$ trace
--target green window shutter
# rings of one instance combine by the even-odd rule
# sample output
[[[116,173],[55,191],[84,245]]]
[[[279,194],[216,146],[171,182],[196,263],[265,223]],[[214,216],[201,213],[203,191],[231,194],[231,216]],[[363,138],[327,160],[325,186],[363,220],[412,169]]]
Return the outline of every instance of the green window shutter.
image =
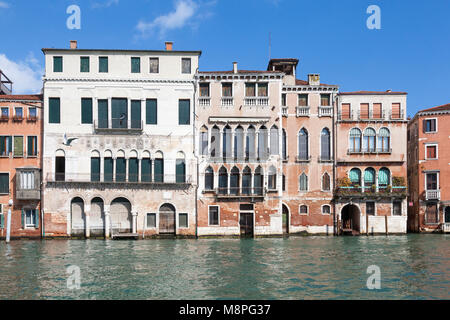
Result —
[[[53,72],[63,72],[63,58],[61,57],[53,57]]]
[[[131,72],[134,73],[140,73],[140,58],[138,57],[131,57]]]
[[[139,100],[132,100],[131,103],[131,128],[136,128],[140,129],[141,127],[141,101]]]
[[[137,182],[138,180],[139,160],[136,158],[130,158],[128,161],[129,165],[128,166],[128,181],[133,182]]]
[[[60,123],[60,98],[49,98],[49,123]]]
[[[81,123],[84,124],[92,124],[93,120],[92,103],[92,98],[82,98],[81,101],[82,110]]]
[[[146,124],[157,124],[157,100],[155,99],[147,99],[146,102]]]
[[[179,100],[179,124],[182,125],[190,124],[190,100]]]
[[[37,156],[37,137],[35,136],[28,136],[27,139],[27,155],[30,156]]]
[[[23,230],[25,227],[25,211],[23,208],[21,211],[21,224]]]
[[[176,159],[176,182],[179,183],[184,183],[185,181],[185,163],[184,159]]]
[[[367,183],[373,183],[375,180],[375,174],[374,170],[370,169],[366,169],[364,173],[364,181]]]
[[[6,156],[7,155],[6,148],[5,149],[6,145],[6,143],[5,145],[6,139],[8,137],[2,136],[0,138],[0,151],[2,156]]]
[[[107,73],[108,71],[108,57],[99,57],[99,72],[102,73]]]
[[[104,158],[104,181],[107,182],[112,182],[113,180],[113,159],[111,158]]]
[[[7,173],[0,173],[0,193],[5,194],[9,194],[9,174]]]
[[[88,72],[90,71],[89,60],[90,60],[89,57],[80,57],[80,72]]]
[[[4,214],[0,214],[0,228],[3,229],[4,227]]]
[[[100,158],[96,157],[92,157],[91,160],[91,181],[96,182],[96,181],[100,181]]]
[[[116,161],[116,181],[125,181],[126,179],[126,159],[124,158],[117,158]]]
[[[111,110],[112,116],[111,114],[112,122],[112,128],[127,128],[128,112],[127,107],[128,109],[128,103],[127,99],[123,98],[113,98],[112,101]]]
[[[350,172],[349,177],[352,183],[359,183],[360,181],[360,171],[356,169],[352,169]]]
[[[34,209],[35,221],[35,227],[38,228],[39,228],[39,211],[36,209]]]
[[[151,170],[151,159],[149,158],[145,158],[141,160],[141,181],[144,182],[151,182],[152,175]]]
[[[379,170],[378,177],[379,185],[388,185],[389,183],[389,173],[387,169],[381,168],[383,169]]]
[[[102,100],[98,100],[98,128],[108,128],[108,100],[104,99]]]
[[[163,159],[155,159],[154,162],[154,181],[157,182],[163,182],[164,178],[164,168]]]
[[[23,137],[19,136],[15,136],[14,139],[14,156],[22,157],[23,155]]]

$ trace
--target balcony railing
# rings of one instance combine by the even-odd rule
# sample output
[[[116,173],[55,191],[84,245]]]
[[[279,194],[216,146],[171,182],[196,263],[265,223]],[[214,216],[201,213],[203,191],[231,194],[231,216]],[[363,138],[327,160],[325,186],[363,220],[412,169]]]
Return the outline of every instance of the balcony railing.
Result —
[[[442,225],[442,231],[445,233],[450,233],[450,223],[448,222],[444,222]]]
[[[210,106],[210,97],[200,97],[198,100],[199,106],[202,107],[206,107]]]
[[[381,120],[385,119],[385,112],[383,109],[380,114],[379,112],[374,113],[373,110],[371,110],[367,113],[368,112],[361,112],[359,109],[357,115],[358,116],[358,120],[364,121],[368,121]]]
[[[338,112],[338,120],[341,121],[353,121],[353,111],[348,112],[350,113],[344,112],[346,113],[340,112]]]
[[[94,121],[94,127],[95,131],[102,132],[126,132],[130,133],[135,132],[139,132],[143,130],[143,120],[133,120],[119,119],[113,118],[111,119],[100,119]]]
[[[269,98],[267,97],[245,97],[244,100],[244,105],[247,106],[268,106],[269,104]]]
[[[426,190],[426,200],[440,200],[440,190]]]
[[[354,185],[352,186],[340,186],[336,187],[335,192],[335,196],[346,197],[407,197],[407,190],[406,186],[380,186],[376,187],[376,185],[370,186],[362,186]]]
[[[281,111],[283,117],[287,117],[288,115],[288,107],[283,107],[282,106]]]
[[[221,105],[225,107],[232,106],[234,105],[234,101],[233,97],[222,97],[221,100]]]
[[[219,197],[226,198],[237,197],[261,197],[265,196],[266,192],[265,188],[261,187],[245,187],[241,188],[237,187],[222,188],[218,187],[220,188],[215,189],[216,196]]]
[[[69,183],[84,183],[93,184],[110,183],[117,184],[121,183],[132,184],[188,184],[192,183],[192,175],[157,174],[149,175],[150,174],[119,173],[47,173],[46,178],[46,182]]]
[[[318,116],[321,117],[327,116],[331,117],[333,113],[333,107],[331,106],[319,106],[318,111]]]
[[[389,114],[389,119],[392,120],[400,120],[398,121],[404,120],[404,114],[403,110],[400,110],[400,112],[395,112],[395,113],[391,111]]]
[[[347,154],[388,154],[392,153],[392,149],[390,148],[374,148],[370,149],[366,148],[351,148],[347,150]]]
[[[308,106],[297,106],[296,109],[296,116],[298,117],[302,117],[304,116],[309,117],[310,111],[310,107]]]

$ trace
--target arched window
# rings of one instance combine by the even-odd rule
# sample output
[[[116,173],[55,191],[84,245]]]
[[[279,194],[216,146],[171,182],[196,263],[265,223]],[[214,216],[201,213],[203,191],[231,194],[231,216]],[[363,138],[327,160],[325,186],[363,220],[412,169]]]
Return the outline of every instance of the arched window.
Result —
[[[349,151],[352,152],[360,152],[361,150],[361,131],[357,128],[353,128],[350,130],[349,139]]]
[[[186,181],[186,171],[185,156],[183,152],[179,152],[177,153],[176,164],[176,182],[179,183],[185,183]]]
[[[379,130],[378,139],[378,145],[379,151],[384,152],[389,152],[390,148],[390,132],[386,127],[385,129],[384,127]]]
[[[278,129],[275,125],[271,127],[270,132],[270,154],[273,155],[278,155],[279,153],[279,134]]]
[[[240,126],[239,126],[235,129],[234,144],[234,158],[238,160],[242,160],[243,159],[244,149],[244,132],[242,127]]]
[[[328,205],[323,205],[322,208],[322,214],[330,214],[331,212],[331,207]]]
[[[214,186],[214,173],[212,167],[208,167],[205,171],[205,190],[213,190]]]
[[[286,177],[283,173],[282,178],[282,191],[285,191],[286,189]]]
[[[243,170],[242,187],[242,193],[248,195],[251,193],[251,171],[249,167],[247,167]]]
[[[219,157],[220,153],[220,131],[218,127],[216,126],[214,126],[211,130],[211,156],[212,158]]]
[[[264,179],[263,172],[262,168],[259,165],[255,171],[254,178],[254,185],[253,183],[254,189],[254,194],[261,195],[263,194]]]
[[[223,133],[223,151],[222,155],[225,162],[226,161],[230,158],[231,158],[232,153],[231,152],[231,145],[232,133],[231,129],[229,125],[228,125],[224,128]]]
[[[286,132],[283,128],[282,131],[282,156],[283,160],[287,160],[287,137]]]
[[[152,180],[152,161],[150,157],[150,152],[146,151],[145,150],[142,154],[141,167],[141,182],[151,182]]]
[[[55,160],[55,180],[58,181],[65,181],[65,174],[66,170],[65,161],[65,152],[62,150],[58,150],[56,151]]]
[[[157,182],[164,182],[164,162],[163,153],[159,151],[155,153],[154,168],[154,181]]]
[[[325,172],[322,177],[322,190],[325,191],[330,191],[331,188],[330,183],[330,177],[328,173],[326,172]]]
[[[200,130],[200,140],[199,144],[200,150],[200,155],[204,155],[204,156],[208,154],[208,130],[206,126],[202,126]]]
[[[299,190],[302,191],[307,191],[308,189],[308,178],[306,174],[304,173],[302,173],[299,178]]]
[[[100,154],[98,151],[95,151],[91,152],[91,180],[92,182],[96,182],[100,181]]]
[[[266,127],[262,126],[259,130],[258,135],[258,157],[260,160],[264,160],[268,159],[269,152],[268,151],[268,131]]]
[[[329,160],[331,159],[331,155],[330,148],[331,150],[330,143],[330,131],[326,128],[324,128],[321,132],[321,160]]]
[[[299,133],[298,140],[298,156],[300,160],[308,160],[309,153],[308,150],[308,133],[306,129],[302,128]]]
[[[255,158],[255,136],[256,134],[255,129],[253,126],[249,126],[249,128],[247,130],[246,142],[245,151],[246,160],[249,161],[253,161]]]
[[[378,173],[378,187],[381,189],[385,189],[390,183],[390,173],[389,169],[385,168],[381,168]]]
[[[230,194],[237,195],[239,194],[240,188],[240,173],[238,168],[237,167],[233,167],[232,171],[231,169],[230,184]]]
[[[366,152],[375,152],[375,146],[376,148],[375,141],[376,133],[374,129],[370,128],[366,128],[364,132],[363,143],[363,151]]]
[[[299,208],[299,213],[302,214],[308,214],[308,207],[305,205],[301,205]]]
[[[225,167],[221,167],[219,171],[219,194],[228,194],[228,175],[227,171]]]
[[[364,186],[366,190],[372,188],[375,184],[375,170],[372,168],[367,168],[364,172]]]
[[[353,186],[357,186],[355,185],[361,186],[361,170],[357,168],[354,168],[350,170],[349,174],[349,178]]]
[[[274,190],[275,188],[276,190],[276,179],[277,181],[276,168],[273,166],[272,165],[269,169],[268,174],[268,189]]]

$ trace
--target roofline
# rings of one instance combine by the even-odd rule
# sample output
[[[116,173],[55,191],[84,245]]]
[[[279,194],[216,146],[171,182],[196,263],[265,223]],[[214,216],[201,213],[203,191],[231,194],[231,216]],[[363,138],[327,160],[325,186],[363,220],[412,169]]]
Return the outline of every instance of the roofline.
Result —
[[[202,52],[201,50],[197,51],[192,51],[162,50],[143,50],[121,49],[69,49],[65,48],[61,49],[53,48],[43,48],[41,49],[44,54],[48,52],[70,52],[74,53],[79,52],[99,52],[97,51],[104,52],[122,52],[127,53],[125,52],[134,53],[155,53],[159,54],[163,53],[168,54],[192,54],[196,55],[201,56]]]
[[[405,92],[385,92],[381,91],[379,92],[375,91],[373,92],[340,92],[339,95],[406,95],[409,93]]]

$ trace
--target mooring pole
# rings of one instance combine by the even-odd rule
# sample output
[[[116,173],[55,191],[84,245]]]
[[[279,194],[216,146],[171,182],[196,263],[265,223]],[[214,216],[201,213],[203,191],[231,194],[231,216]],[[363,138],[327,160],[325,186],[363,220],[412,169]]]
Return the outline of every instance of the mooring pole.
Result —
[[[7,230],[6,239],[6,243],[9,243],[10,241],[11,223],[11,207],[13,203],[14,202],[10,199],[8,203],[9,206],[8,210],[7,221]]]

